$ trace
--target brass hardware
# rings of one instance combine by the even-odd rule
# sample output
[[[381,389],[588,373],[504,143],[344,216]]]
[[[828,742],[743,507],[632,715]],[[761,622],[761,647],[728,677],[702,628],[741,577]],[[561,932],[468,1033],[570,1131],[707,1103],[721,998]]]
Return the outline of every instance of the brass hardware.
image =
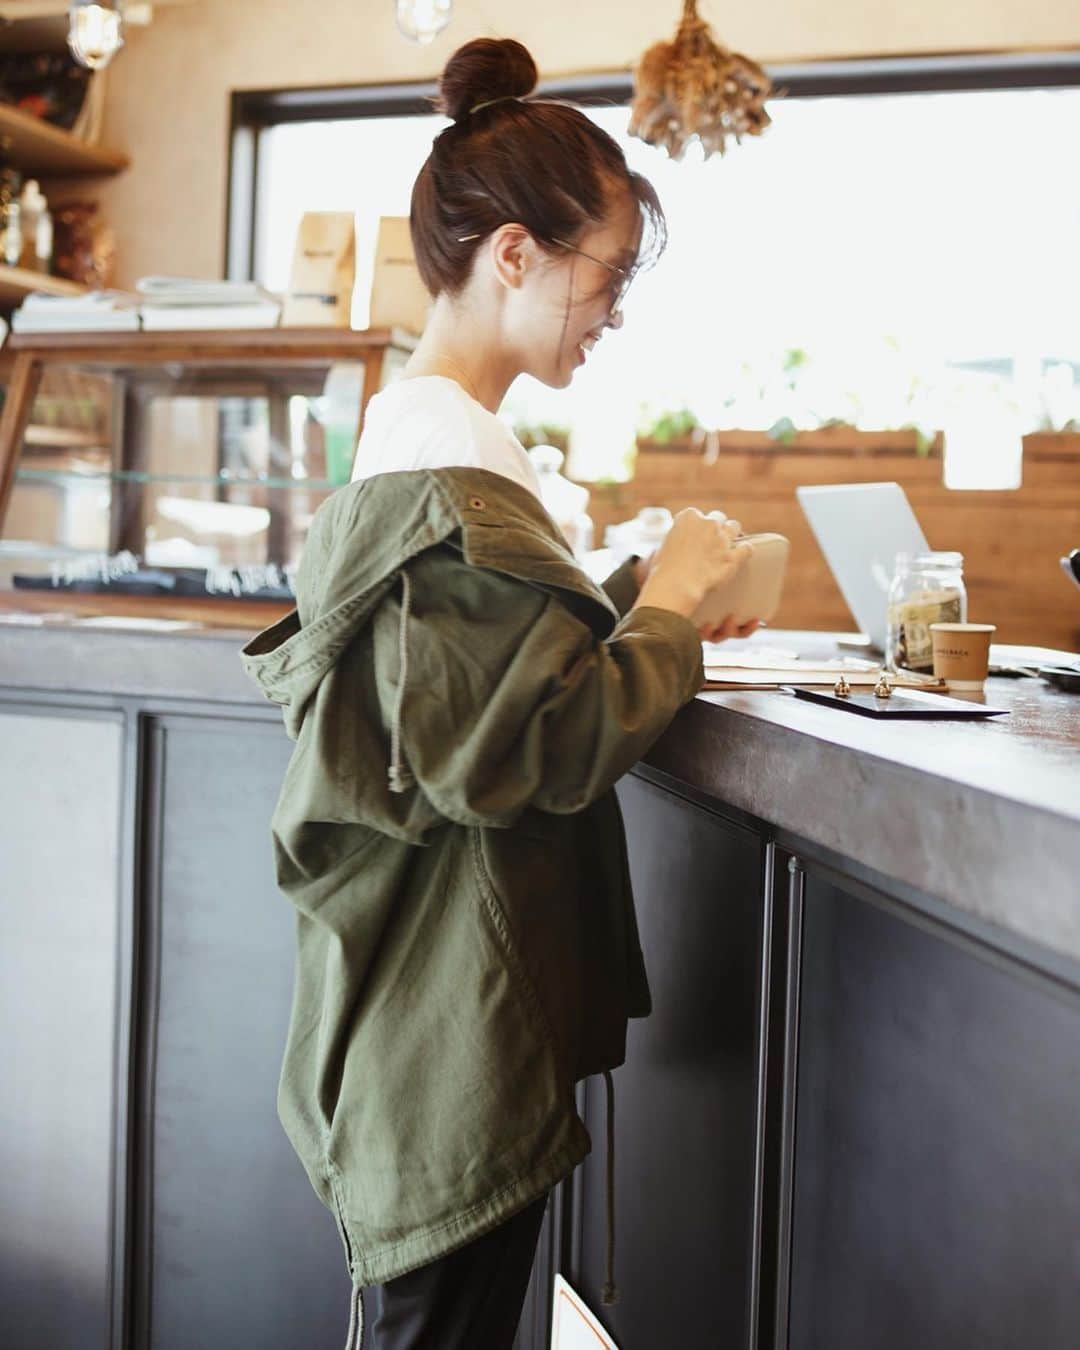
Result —
[[[848,698],[851,694],[851,687],[845,676],[841,675],[834,685],[834,693],[837,698]]]

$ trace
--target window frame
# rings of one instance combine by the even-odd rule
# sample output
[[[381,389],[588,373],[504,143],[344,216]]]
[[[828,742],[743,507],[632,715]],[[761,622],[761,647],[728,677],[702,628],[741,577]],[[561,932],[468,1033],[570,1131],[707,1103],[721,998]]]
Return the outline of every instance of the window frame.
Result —
[[[230,97],[230,114],[225,232],[225,274],[229,279],[252,280],[256,254],[259,142],[262,133],[281,124],[372,117],[431,115],[437,88],[436,82],[407,81],[375,84],[321,86],[233,91]],[[861,95],[1080,87],[1080,50],[1076,51],[888,57],[777,64],[765,67],[779,92],[791,98],[835,98]],[[586,106],[629,105],[634,85],[629,72],[621,71],[542,81],[537,91],[543,97],[568,99]]]

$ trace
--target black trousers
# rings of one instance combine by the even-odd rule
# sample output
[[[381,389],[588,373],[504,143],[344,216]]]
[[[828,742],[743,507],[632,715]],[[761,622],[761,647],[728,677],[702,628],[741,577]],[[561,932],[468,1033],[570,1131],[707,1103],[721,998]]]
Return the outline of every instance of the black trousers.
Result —
[[[547,1199],[546,1195],[482,1237],[430,1264],[363,1292],[366,1331],[365,1350],[510,1350],[516,1334]]]

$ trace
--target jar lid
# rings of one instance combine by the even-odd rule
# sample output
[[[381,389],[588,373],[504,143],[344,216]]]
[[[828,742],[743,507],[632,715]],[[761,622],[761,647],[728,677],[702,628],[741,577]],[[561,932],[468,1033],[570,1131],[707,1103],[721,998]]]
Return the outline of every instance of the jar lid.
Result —
[[[911,555],[911,565],[915,567],[924,567],[956,569],[963,566],[963,553],[951,551],[929,551]]]

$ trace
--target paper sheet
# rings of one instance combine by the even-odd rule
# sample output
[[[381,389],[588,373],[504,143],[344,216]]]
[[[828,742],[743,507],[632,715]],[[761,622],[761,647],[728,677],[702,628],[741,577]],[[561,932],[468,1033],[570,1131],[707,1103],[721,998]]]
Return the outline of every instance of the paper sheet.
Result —
[[[618,1350],[617,1345],[577,1293],[560,1274],[555,1274],[554,1283],[551,1350]]]

